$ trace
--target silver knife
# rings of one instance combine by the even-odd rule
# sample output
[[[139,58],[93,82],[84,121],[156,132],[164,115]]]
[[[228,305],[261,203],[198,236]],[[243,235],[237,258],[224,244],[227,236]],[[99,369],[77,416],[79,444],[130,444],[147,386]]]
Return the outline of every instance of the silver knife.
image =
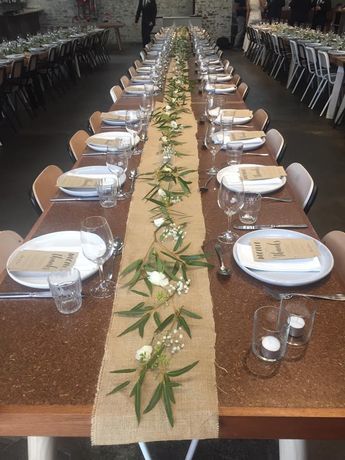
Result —
[[[49,200],[52,202],[66,202],[83,201],[99,201],[99,197],[87,197],[83,198],[79,197],[72,197],[70,198],[53,198]]]
[[[234,225],[234,228],[240,230],[254,230],[264,229],[285,228],[306,228],[309,226],[306,224],[269,224],[265,225]]]
[[[51,291],[44,291],[30,292],[26,292],[22,291],[24,292],[0,292],[0,300],[3,299],[18,299],[37,298],[52,298],[52,296]]]

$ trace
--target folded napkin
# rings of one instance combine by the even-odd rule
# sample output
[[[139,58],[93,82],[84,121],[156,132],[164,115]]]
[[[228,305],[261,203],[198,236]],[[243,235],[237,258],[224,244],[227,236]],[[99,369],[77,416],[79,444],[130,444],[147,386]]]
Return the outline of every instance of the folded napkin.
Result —
[[[221,111],[222,115],[227,117],[242,118],[252,118],[253,114],[254,113],[250,110],[244,109],[222,109]]]
[[[114,147],[119,148],[123,146],[123,138],[105,138],[94,136],[88,138],[87,143],[88,145],[105,146]],[[122,133],[125,134],[127,133]]]
[[[267,187],[276,186],[282,186],[283,182],[280,177],[251,181],[253,180],[245,180],[241,181],[240,178],[239,167],[233,167],[233,171],[227,171],[225,175],[227,179],[224,181],[225,185],[232,188],[236,188],[238,186],[242,183],[244,188],[245,192],[255,191],[259,193],[267,191]]]
[[[236,247],[238,257],[242,265],[253,270],[277,272],[316,272],[321,270],[321,265],[318,257],[307,259],[279,260],[266,262],[258,262],[254,260],[252,249],[250,245],[241,244],[237,243]]]
[[[217,94],[223,94],[235,92],[237,88],[236,85],[222,84],[221,83],[211,84],[207,83],[205,88],[207,92],[208,91],[213,91]]]
[[[125,88],[125,92],[130,94],[134,94],[143,93],[145,90],[144,86],[140,85],[136,85],[138,86],[128,86]]]
[[[136,69],[138,73],[150,73],[152,69],[150,68],[152,67],[146,66],[142,66],[144,67],[139,67]]]
[[[120,114],[117,112],[103,112],[102,111],[101,116],[102,121],[108,121],[106,120],[115,121],[124,122],[126,117],[125,114]]]
[[[235,131],[226,131],[224,134],[224,143],[232,142],[237,143],[235,142],[240,142],[244,144],[256,144],[262,140],[265,136],[265,133],[262,131],[243,131],[237,130]]]

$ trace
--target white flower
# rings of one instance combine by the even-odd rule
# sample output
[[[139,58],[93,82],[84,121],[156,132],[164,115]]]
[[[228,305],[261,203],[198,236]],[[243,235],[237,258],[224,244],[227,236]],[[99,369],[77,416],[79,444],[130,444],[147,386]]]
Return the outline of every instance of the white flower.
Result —
[[[164,198],[165,196],[166,198],[166,193],[163,189],[159,189],[157,193],[158,193],[159,196]]]
[[[168,140],[166,136],[162,136],[161,138],[161,142],[164,144],[165,144],[169,141]]]
[[[165,287],[169,285],[169,280],[165,274],[161,272],[155,271],[151,271],[153,272],[147,272],[148,278],[149,281],[154,285],[160,286],[161,287]]]
[[[166,105],[165,109],[165,113],[166,111],[167,113],[171,111],[171,106],[170,105]]]
[[[174,129],[176,129],[178,126],[177,122],[174,120],[172,122],[171,120],[170,126]]]
[[[143,362],[147,362],[151,357],[151,355],[153,350],[152,346],[148,345],[145,345],[136,351],[136,355],[135,357],[137,361]]]
[[[163,217],[159,218],[154,219],[154,221],[153,221],[155,226],[158,228],[162,226],[165,220]]]

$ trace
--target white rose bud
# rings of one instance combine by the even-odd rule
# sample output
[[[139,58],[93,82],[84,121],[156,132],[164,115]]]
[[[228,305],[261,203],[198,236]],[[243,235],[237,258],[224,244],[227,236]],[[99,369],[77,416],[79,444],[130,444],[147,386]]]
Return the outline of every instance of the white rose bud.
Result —
[[[155,226],[158,228],[162,226],[164,224],[165,220],[163,217],[159,218],[154,219],[154,221],[153,221]]]
[[[164,198],[165,196],[166,198],[166,193],[163,189],[159,189],[157,193],[158,193],[159,196]]]
[[[136,353],[135,357],[137,361],[143,362],[147,362],[151,357],[151,355],[153,350],[152,346],[148,345],[144,345],[144,346],[137,350]]]
[[[156,271],[151,271],[153,272],[147,272],[148,278],[149,281],[154,285],[160,286],[161,287],[165,287],[169,285],[169,281],[167,277],[164,273]]]
[[[170,124],[172,128],[176,129],[178,127],[177,122],[173,120]]]

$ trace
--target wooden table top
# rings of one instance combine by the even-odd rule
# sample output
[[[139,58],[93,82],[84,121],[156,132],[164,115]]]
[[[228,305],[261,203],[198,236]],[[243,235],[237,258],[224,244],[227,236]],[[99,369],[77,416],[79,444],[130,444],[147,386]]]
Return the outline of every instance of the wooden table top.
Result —
[[[259,306],[276,304],[263,290],[263,284],[247,275],[232,261],[232,277],[225,280],[218,277],[215,269],[209,272],[210,286],[213,300],[217,339],[216,343],[217,375],[221,437],[234,438],[294,438],[343,439],[345,432],[345,400],[343,388],[345,373],[343,354],[345,334],[345,317],[342,303],[318,301],[318,310],[311,341],[305,350],[290,350],[282,363],[272,369],[255,359],[250,352],[253,313]],[[59,315],[51,299],[35,301],[1,301],[0,342],[0,354],[2,366],[0,384],[0,435],[85,436],[90,436],[92,406],[111,312],[112,299],[99,300],[86,296],[80,311],[70,316]],[[79,230],[81,221],[87,216],[102,215],[107,218],[114,234],[124,237],[129,204],[129,199],[118,203],[116,208],[102,209],[97,202],[54,203],[38,220],[29,235],[29,239],[52,231]],[[316,236],[310,222],[296,201],[289,203],[276,203],[264,201],[258,223],[308,223],[303,233]],[[226,226],[225,216],[216,203],[217,189],[212,184],[208,193],[201,195],[207,232],[205,247],[213,244],[215,238]],[[344,289],[333,272],[327,279],[297,290],[314,293],[340,292]],[[205,126],[199,123],[196,135],[199,140],[200,184],[206,180],[205,170],[210,166],[210,154],[202,148]],[[124,95],[112,108],[138,107],[139,98]],[[202,96],[195,91],[192,100],[193,111],[198,120],[204,108]],[[237,93],[226,96],[227,107],[244,108],[245,104]],[[75,166],[104,164],[104,156],[83,157]],[[245,163],[274,164],[274,158],[249,156],[244,158]],[[0,286],[1,291],[22,289],[6,275]],[[273,196],[295,198],[288,184]],[[224,164],[224,156],[219,154],[217,160],[219,168]],[[137,164],[138,158],[132,156],[130,168]],[[263,145],[257,152],[268,152],[267,146]],[[117,257],[114,274],[116,279],[119,261]],[[88,280],[83,288],[86,292],[92,280]]]

